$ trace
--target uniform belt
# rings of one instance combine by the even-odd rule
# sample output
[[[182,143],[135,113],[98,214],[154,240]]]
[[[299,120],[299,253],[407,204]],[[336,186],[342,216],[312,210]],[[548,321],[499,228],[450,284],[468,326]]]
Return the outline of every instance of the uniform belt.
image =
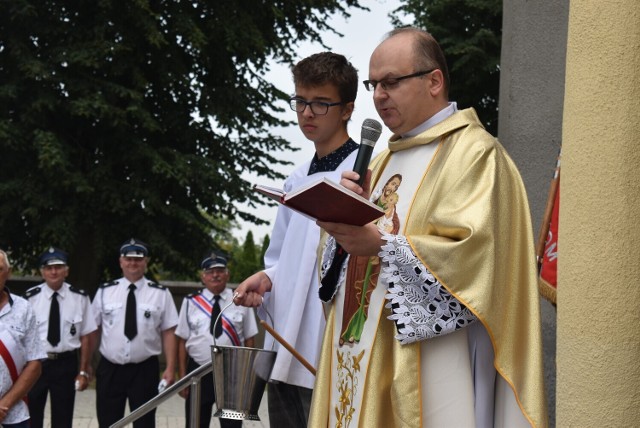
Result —
[[[51,353],[47,352],[47,359],[50,360],[59,360],[68,358],[72,357],[76,355],[76,350],[72,350],[70,351],[59,353]]]

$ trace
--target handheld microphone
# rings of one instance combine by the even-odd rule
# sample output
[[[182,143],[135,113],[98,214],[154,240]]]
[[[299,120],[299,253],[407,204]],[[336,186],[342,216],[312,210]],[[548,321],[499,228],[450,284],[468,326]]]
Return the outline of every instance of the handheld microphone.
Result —
[[[362,125],[361,134],[361,142],[354,165],[353,170],[358,173],[360,177],[356,183],[362,187],[374,147],[382,132],[382,125],[377,121],[373,119],[365,119]],[[332,260],[330,266],[321,281],[321,286],[319,290],[319,296],[322,301],[327,302],[332,298],[335,292],[341,269],[347,256],[347,252],[336,242],[336,251]]]
[[[360,177],[356,183],[362,187],[375,144],[381,135],[382,129],[382,125],[377,121],[373,119],[365,119],[362,125],[361,134],[361,140],[356,159],[354,164],[353,171],[357,172]]]

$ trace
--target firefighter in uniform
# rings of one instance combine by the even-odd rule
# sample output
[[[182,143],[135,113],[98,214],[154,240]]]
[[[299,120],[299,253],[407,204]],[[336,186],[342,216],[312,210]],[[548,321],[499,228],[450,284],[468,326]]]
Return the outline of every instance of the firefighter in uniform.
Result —
[[[148,247],[142,241],[132,238],[121,245],[119,262],[123,273],[123,278],[100,285],[92,304],[101,335],[100,348],[101,357],[96,373],[96,403],[99,426],[103,428],[110,426],[123,417],[127,400],[132,411],[155,396],[162,387],[171,385],[174,381],[176,365],[176,341],[174,333],[178,318],[176,307],[169,289],[144,277],[148,261]],[[155,427],[155,408],[133,423],[135,428]],[[159,386],[158,377],[160,370],[158,357],[164,351],[166,366]]]
[[[226,286],[229,276],[226,259],[222,254],[213,253],[202,259],[200,277],[204,288],[195,293],[188,295],[182,302],[176,334],[178,341],[179,374],[181,378],[199,367],[211,361],[211,347],[214,343],[214,335],[217,345],[254,347],[255,343],[254,337],[258,332],[254,310],[244,306],[229,305],[233,300],[233,291]],[[200,407],[199,424],[200,428],[207,428],[210,424],[215,395],[212,372],[202,377],[200,384]],[[180,395],[186,399],[185,405],[186,425],[190,427],[190,405],[189,388],[180,391]],[[242,421],[220,418],[219,422],[222,428],[242,427]],[[214,323],[223,309],[219,322]]]
[[[71,427],[72,423],[76,390],[81,391],[86,389],[91,378],[91,356],[97,328],[89,297],[86,292],[71,285],[65,281],[68,275],[67,254],[62,250],[51,247],[39,257],[39,266],[44,282],[28,290],[25,296],[33,308],[36,316],[37,332],[48,359],[42,361],[42,374],[28,394],[28,402],[32,428],[42,428],[45,408],[48,394],[51,402],[51,428]]]

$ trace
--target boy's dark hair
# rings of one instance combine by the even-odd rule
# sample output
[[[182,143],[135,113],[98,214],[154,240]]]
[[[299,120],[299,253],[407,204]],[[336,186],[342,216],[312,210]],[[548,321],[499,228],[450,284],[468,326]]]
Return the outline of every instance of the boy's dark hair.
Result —
[[[358,83],[358,78],[357,71],[349,61],[342,55],[329,52],[322,52],[310,56],[298,62],[292,69],[293,78],[295,86],[312,87],[320,86],[326,84],[333,84],[337,87],[341,102],[345,103],[355,101],[357,95]]]

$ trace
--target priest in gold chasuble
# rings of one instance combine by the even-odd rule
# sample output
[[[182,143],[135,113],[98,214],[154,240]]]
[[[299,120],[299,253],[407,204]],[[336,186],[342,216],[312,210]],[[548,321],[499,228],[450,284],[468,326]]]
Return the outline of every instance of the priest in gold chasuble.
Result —
[[[500,143],[484,130],[473,109],[460,110],[445,97],[448,80],[444,58],[433,53],[434,39],[422,30],[403,29],[392,32],[372,54],[367,87],[373,90],[376,107],[383,121],[394,132],[387,149],[372,161],[371,183],[363,190],[386,211],[384,217],[364,227],[319,223],[328,233],[321,260],[322,285],[320,293],[328,302],[329,312],[315,386],[309,427],[543,427],[547,425],[539,307],[533,238],[526,192],[516,167]],[[334,280],[327,280],[338,243],[350,254]],[[433,65],[416,62],[427,50],[415,46],[430,45]]]

